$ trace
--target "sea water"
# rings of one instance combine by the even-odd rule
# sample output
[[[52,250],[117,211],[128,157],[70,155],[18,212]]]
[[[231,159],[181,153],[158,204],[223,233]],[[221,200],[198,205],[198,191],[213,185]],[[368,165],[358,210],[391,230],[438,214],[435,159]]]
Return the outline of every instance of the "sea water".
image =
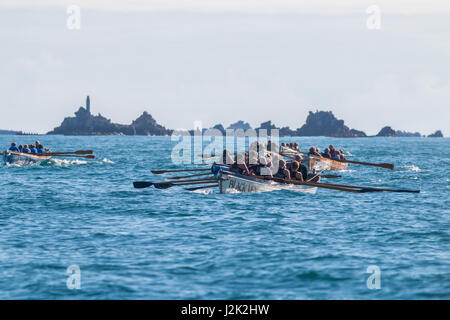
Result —
[[[382,192],[358,194],[321,189],[315,195],[283,190],[251,194],[221,194],[214,190],[187,191],[182,187],[133,189],[133,180],[162,181],[166,175],[153,175],[151,169],[198,167],[172,164],[171,153],[176,142],[167,137],[94,136],[88,137],[41,136],[0,136],[0,146],[6,149],[12,140],[23,145],[38,140],[55,151],[94,150],[97,159],[55,158],[41,165],[23,166],[0,166],[0,299],[437,299],[450,298],[450,139],[446,138],[285,138],[280,140],[297,142],[304,151],[314,144],[322,149],[330,143],[352,155],[349,159],[361,161],[394,163],[394,170],[350,164],[340,179],[328,179],[326,182],[378,187],[420,189],[420,194]]]

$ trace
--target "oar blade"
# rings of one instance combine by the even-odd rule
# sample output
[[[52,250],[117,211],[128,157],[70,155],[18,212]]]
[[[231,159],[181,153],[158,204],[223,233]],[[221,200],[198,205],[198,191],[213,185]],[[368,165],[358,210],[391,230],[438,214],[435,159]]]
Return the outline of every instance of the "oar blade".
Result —
[[[76,154],[86,155],[89,154],[93,154],[93,150],[80,150],[73,152]]]
[[[382,163],[381,162],[380,167],[386,168],[392,170],[394,169],[394,165],[392,164],[386,163]]]
[[[152,182],[142,181],[137,181],[133,182],[133,184],[134,188],[138,188],[138,189],[142,188],[146,188],[152,186],[153,184]]]
[[[154,186],[155,188],[160,189],[166,189],[171,187],[175,185],[171,183],[163,182],[165,183],[155,183]]]

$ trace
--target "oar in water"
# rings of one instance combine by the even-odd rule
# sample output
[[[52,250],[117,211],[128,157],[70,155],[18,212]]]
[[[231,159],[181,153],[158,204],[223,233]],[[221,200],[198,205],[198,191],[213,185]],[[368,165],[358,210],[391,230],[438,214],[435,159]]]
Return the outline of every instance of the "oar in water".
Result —
[[[355,191],[360,193],[365,192],[383,192],[381,191],[390,192],[395,192],[416,193],[420,193],[420,190],[393,189],[379,188],[373,187],[357,186],[351,185],[335,184],[321,183],[305,182],[301,182],[293,180],[289,180],[288,183],[310,185],[325,188],[340,190],[344,188],[349,190],[341,190],[344,191],[355,190]]]
[[[276,178],[272,178],[261,176],[254,176],[255,178],[268,180],[272,180],[283,183],[299,185],[306,185],[313,186],[330,189],[341,191],[353,192],[357,193],[374,192],[380,191],[395,192],[418,193],[420,193],[420,190],[415,190],[393,189],[378,188],[372,187],[358,186],[338,184],[319,183],[309,182],[303,182],[296,180],[287,180]]]
[[[149,187],[153,185],[157,188],[168,188],[178,184],[184,183],[188,184],[192,183],[193,184],[199,182],[203,182],[216,181],[216,179],[212,178],[206,178],[202,179],[193,179],[187,180],[171,181],[155,182],[157,183],[146,181],[137,181],[133,182],[133,186],[136,188],[145,188]]]
[[[200,174],[196,174],[183,176],[169,177],[168,178],[168,179],[172,179],[173,180],[186,178],[195,177],[201,176],[212,175],[212,173],[202,173]]]
[[[91,150],[76,150],[78,151],[68,152],[48,152],[43,154],[47,156],[51,156],[64,155],[70,154],[83,155],[88,155],[93,154],[93,151]]]
[[[154,174],[159,174],[175,172],[182,172],[199,171],[211,171],[211,169],[210,168],[206,168],[204,169],[186,169],[168,170],[152,170],[150,171]]]
[[[191,191],[200,190],[198,189],[212,188],[220,186],[217,184],[211,184],[213,185],[208,185],[197,187],[189,188],[184,189],[186,190]]]
[[[188,182],[189,181],[183,182],[185,181],[173,181],[157,183],[154,183],[154,187],[158,189],[166,189],[174,186],[183,185],[187,185],[202,184],[207,183],[213,181],[217,181],[217,179],[213,178],[207,178],[205,179],[201,179],[195,180],[193,179]]]
[[[420,190],[397,189],[393,189],[374,187],[364,187],[352,185],[338,184],[332,184],[326,183],[326,185],[332,186],[336,186],[349,188],[356,189],[361,189],[365,190],[362,192],[374,192],[378,191],[393,192],[397,192],[416,193],[420,193]]]

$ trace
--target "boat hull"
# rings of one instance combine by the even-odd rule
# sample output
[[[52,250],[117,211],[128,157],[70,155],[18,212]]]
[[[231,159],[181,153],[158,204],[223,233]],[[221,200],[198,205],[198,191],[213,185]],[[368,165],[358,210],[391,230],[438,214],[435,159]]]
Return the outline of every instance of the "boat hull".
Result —
[[[49,156],[41,156],[33,154],[27,154],[16,152],[8,151],[4,151],[3,156],[4,163],[7,165],[22,164],[38,164],[50,159],[52,158]]]
[[[218,178],[219,182],[219,187],[220,193],[243,192],[248,192],[252,193],[257,192],[263,192],[284,189],[295,191],[295,192],[310,193],[314,194],[317,190],[317,187],[301,185],[296,185],[279,183],[272,181],[264,180],[246,176],[244,176],[233,173],[221,171]]]
[[[310,170],[322,171],[326,170],[331,171],[342,171],[347,169],[348,165],[348,163],[338,161],[326,158],[310,157],[308,156],[304,158],[303,164]]]

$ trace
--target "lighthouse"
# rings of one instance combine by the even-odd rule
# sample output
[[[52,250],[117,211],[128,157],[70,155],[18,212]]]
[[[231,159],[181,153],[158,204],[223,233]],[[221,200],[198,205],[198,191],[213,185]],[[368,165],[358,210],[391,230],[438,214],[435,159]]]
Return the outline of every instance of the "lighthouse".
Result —
[[[90,114],[90,99],[89,94],[86,99],[86,109],[89,114]]]

